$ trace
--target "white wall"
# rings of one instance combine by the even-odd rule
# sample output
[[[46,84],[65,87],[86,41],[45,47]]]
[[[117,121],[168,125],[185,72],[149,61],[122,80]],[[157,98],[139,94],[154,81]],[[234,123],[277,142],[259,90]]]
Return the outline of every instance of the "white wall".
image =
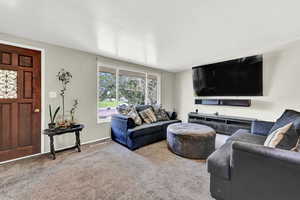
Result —
[[[96,115],[97,109],[96,105],[97,93],[96,94],[97,80],[96,74],[97,66],[97,55],[62,47],[34,41],[0,33],[0,40],[15,43],[22,45],[27,45],[46,50],[45,51],[45,84],[44,93],[46,109],[41,111],[45,119],[44,127],[46,127],[49,120],[48,112],[48,105],[60,105],[60,98],[50,99],[48,95],[50,91],[59,91],[60,87],[56,78],[57,72],[62,68],[64,68],[72,73],[73,77],[66,94],[66,110],[71,107],[73,97],[79,99],[79,107],[76,118],[86,126],[82,134],[82,143],[97,140],[104,138],[110,137],[110,123],[105,123],[97,124],[97,119]],[[173,110],[173,80],[175,75],[171,73],[138,65],[136,65],[98,56],[98,58],[103,59],[109,62],[117,62],[136,69],[160,73],[162,77],[161,84],[162,99],[162,104],[169,109]],[[59,148],[67,146],[74,145],[74,135],[64,135],[62,136],[56,137],[56,147]],[[44,151],[49,151],[49,142],[47,137],[44,137]]]
[[[181,119],[187,120],[187,113],[193,111],[197,108],[199,112],[208,113],[213,113],[218,112],[224,115],[230,115],[248,117],[265,120],[276,120],[286,108],[300,110],[300,42],[296,42],[285,47],[284,49],[264,54],[263,66],[264,80],[264,97],[251,97],[252,101],[252,107],[234,107],[218,106],[198,105],[194,105],[194,100],[192,82],[192,70],[185,71],[176,73],[175,78],[175,87],[176,95],[175,107]],[[231,98],[241,98],[239,97],[228,97]]]

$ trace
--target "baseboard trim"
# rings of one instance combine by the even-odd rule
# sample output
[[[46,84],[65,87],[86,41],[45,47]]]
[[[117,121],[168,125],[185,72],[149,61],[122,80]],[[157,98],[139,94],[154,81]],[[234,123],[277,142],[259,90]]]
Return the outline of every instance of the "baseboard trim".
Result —
[[[51,151],[46,151],[46,152],[35,154],[19,158],[14,159],[1,162],[0,161],[0,165],[13,162],[25,159],[41,156],[47,154],[51,153],[49,152]],[[81,145],[83,146],[93,144],[102,143],[106,142],[111,141],[111,138],[109,137],[105,137],[107,138],[97,139],[99,140],[94,140],[82,143]],[[60,150],[71,147],[72,146],[66,146],[66,147],[55,149],[59,151]]]

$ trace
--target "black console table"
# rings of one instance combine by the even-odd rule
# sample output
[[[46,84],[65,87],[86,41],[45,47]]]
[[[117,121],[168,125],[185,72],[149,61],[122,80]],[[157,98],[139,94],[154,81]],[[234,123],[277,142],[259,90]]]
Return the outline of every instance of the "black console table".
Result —
[[[188,114],[188,119],[189,123],[194,123],[203,124],[215,129],[216,132],[220,134],[231,135],[240,129],[246,129],[250,131],[252,122],[256,120],[256,119],[251,118],[237,117],[221,115],[208,114],[192,112]]]
[[[81,147],[80,140],[80,132],[84,127],[84,125],[80,124],[78,125],[73,126],[66,128],[62,128],[48,129],[44,130],[44,134],[48,136],[49,136],[50,142],[50,147],[51,153],[53,156],[53,160],[57,159],[55,153],[66,150],[73,149],[77,148],[79,153],[81,150],[80,145]],[[75,133],[76,139],[75,146],[55,151],[54,142],[54,136],[65,134],[67,133]]]

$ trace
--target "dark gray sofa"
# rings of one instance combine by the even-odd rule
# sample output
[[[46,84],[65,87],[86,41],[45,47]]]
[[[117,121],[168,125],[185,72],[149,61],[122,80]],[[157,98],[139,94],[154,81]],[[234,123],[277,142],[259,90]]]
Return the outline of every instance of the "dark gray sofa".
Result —
[[[131,150],[134,150],[146,145],[159,141],[166,139],[166,134],[168,125],[175,123],[182,122],[176,119],[177,116],[175,112],[167,112],[171,120],[165,121],[161,121],[149,124],[143,124],[137,127],[132,119],[125,115],[119,114],[113,115],[111,121],[112,125],[111,132],[111,136],[113,140],[127,147]],[[136,110],[139,111],[152,107],[149,105],[139,105],[141,106],[136,106]]]
[[[277,200],[300,199],[299,181],[300,179],[300,153],[274,148],[270,148],[262,146],[270,130],[274,124],[273,122],[259,121],[254,121],[252,124],[251,134],[246,130],[240,130],[230,137],[223,146],[222,146],[209,157],[207,163],[210,176],[210,190],[212,197],[218,200]]]

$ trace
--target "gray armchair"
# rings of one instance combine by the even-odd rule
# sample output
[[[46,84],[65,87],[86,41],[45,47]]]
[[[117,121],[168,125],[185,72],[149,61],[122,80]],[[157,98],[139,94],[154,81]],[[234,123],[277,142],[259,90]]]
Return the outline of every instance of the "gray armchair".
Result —
[[[208,171],[210,174],[211,181],[210,185],[211,195],[218,200],[271,200],[300,199],[299,181],[300,179],[300,153],[284,150],[264,147],[263,144],[268,134],[274,123],[262,121],[253,121],[251,133],[248,133],[244,130],[240,130],[229,138],[225,144],[208,158]]]
[[[232,190],[230,199],[235,200],[279,200],[288,199],[292,200],[300,198],[299,182],[300,178],[300,153],[285,150],[270,148],[259,145],[239,142],[235,142],[232,144],[231,165],[231,186]]]

